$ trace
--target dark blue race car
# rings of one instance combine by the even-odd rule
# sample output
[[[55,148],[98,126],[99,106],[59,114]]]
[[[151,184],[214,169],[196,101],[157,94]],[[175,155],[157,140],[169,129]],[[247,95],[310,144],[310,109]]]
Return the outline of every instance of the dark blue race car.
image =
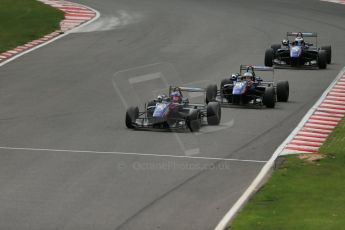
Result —
[[[331,63],[332,53],[331,46],[323,46],[320,48],[317,47],[317,33],[313,32],[287,32],[287,37],[282,42],[282,44],[277,44],[271,45],[271,48],[267,49],[265,53],[265,65],[268,66],[293,67],[302,68],[300,67],[315,68],[326,69],[327,65]],[[305,40],[307,38],[314,39],[313,43]]]
[[[156,129],[175,131],[180,130],[182,131],[189,130],[193,132],[198,131],[202,125],[219,125],[221,117],[221,107],[219,102],[212,102],[208,104],[202,103],[190,103],[188,98],[183,95],[184,92],[193,93],[205,93],[205,89],[199,88],[169,86],[169,96],[161,95],[157,97],[157,99],[149,101],[144,107],[144,111],[139,111],[139,107],[129,107],[126,112],[125,125],[126,123],[127,128],[135,129],[158,130]]]
[[[240,73],[233,74],[228,78],[222,80],[218,91],[217,85],[208,85],[206,92],[206,102],[217,101],[224,107],[238,106],[255,107],[261,107],[265,106],[269,108],[274,108],[276,101],[287,102],[289,95],[289,85],[288,81],[282,81],[275,84],[274,79],[274,68],[272,67],[263,66],[241,65],[240,68]],[[272,75],[272,81],[265,81],[259,76],[255,74],[258,72],[270,72]]]

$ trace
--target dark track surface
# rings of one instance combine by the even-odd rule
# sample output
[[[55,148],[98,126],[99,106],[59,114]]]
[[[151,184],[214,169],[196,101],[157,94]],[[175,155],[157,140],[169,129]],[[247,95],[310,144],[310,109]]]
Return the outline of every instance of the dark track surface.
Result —
[[[267,161],[274,151],[292,130],[345,64],[345,6],[317,1],[300,1],[294,0],[266,1],[244,0],[238,1],[204,0],[141,0],[84,0],[79,2],[90,6],[102,12],[101,20],[127,15],[134,15],[134,20],[113,30],[71,34],[49,45],[24,56],[0,68],[0,147],[108,151],[182,156],[186,150],[195,149],[200,151],[192,156]],[[264,164],[259,162],[228,161],[114,154],[0,149],[0,229],[199,229],[212,229],[250,184]],[[262,64],[265,50],[270,44],[280,42],[287,31],[317,31],[320,45],[333,45],[333,64],[326,70],[276,70],[277,80],[290,80],[290,103],[279,103],[275,109],[252,110],[240,109],[223,109],[223,130],[204,132],[200,135],[188,133],[142,132],[127,130],[124,125],[125,107],[115,88],[118,86],[128,105],[134,101],[148,99],[155,89],[165,87],[164,80],[158,79],[132,86],[138,91],[127,91],[125,83],[129,78],[144,76],[164,76],[166,83],[181,83],[200,82],[192,85],[205,86],[210,83],[219,83],[227,74],[238,71],[239,65],[245,63]],[[124,16],[123,22],[127,22],[128,17]]]

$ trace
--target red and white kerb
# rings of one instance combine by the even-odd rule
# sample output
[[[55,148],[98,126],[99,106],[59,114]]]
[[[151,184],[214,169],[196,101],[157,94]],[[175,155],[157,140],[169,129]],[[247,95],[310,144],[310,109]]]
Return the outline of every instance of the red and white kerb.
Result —
[[[56,8],[64,12],[65,19],[60,22],[60,30],[55,31],[39,39],[32,41],[0,54],[0,63],[5,60],[15,56],[23,52],[50,40],[69,30],[70,30],[88,21],[92,20],[96,16],[96,12],[90,8],[79,4],[65,1],[57,0],[38,0],[46,4]]]
[[[318,151],[320,147],[342,118],[345,114],[345,73],[338,80],[312,114],[300,129],[291,140],[287,144],[281,154],[298,153],[314,153]]]

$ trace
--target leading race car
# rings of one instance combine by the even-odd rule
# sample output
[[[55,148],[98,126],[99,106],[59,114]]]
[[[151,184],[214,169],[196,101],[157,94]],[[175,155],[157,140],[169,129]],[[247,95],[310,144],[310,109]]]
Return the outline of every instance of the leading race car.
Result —
[[[156,99],[145,104],[143,111],[139,111],[139,107],[129,107],[126,112],[125,125],[130,129],[147,129],[176,130],[180,130],[184,131],[189,130],[193,132],[198,131],[202,125],[208,124],[209,125],[219,125],[221,118],[221,105],[217,102],[211,102],[207,104],[194,104],[190,103],[188,98],[182,96],[184,92],[190,92],[205,93],[205,89],[199,88],[169,86],[169,96],[163,95],[159,95]]]
[[[222,79],[220,86],[220,90],[217,89],[217,85],[210,85],[207,87],[206,98],[206,102],[217,101],[224,107],[242,106],[258,108],[265,106],[269,108],[274,108],[276,101],[287,102],[289,95],[289,85],[288,81],[281,81],[276,84],[274,81],[274,68],[272,67],[263,66],[241,65],[240,68],[240,73],[232,74],[230,78]],[[270,72],[272,76],[272,81],[265,81],[259,76],[255,74],[258,72]]]
[[[331,46],[323,46],[320,48],[317,47],[317,33],[313,32],[287,32],[287,38],[282,41],[282,45],[278,44],[271,45],[271,48],[267,49],[265,53],[265,65],[270,66],[277,65],[275,66],[296,67],[317,67],[321,69],[326,69],[327,65],[331,63],[332,53]],[[309,38],[314,38],[315,43],[311,43],[304,40],[308,37]]]

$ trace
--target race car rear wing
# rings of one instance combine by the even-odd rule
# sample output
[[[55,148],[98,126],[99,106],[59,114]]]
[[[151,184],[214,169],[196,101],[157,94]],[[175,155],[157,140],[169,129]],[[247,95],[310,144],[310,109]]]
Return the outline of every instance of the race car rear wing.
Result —
[[[195,92],[205,92],[205,89],[201,88],[191,87],[178,87],[182,90],[180,91]]]
[[[317,37],[317,33],[315,32],[287,32],[287,36],[297,36],[299,33],[302,34],[302,37]]]
[[[289,39],[289,37],[296,36],[298,36],[300,33],[302,36],[303,37],[310,37],[315,38],[315,45],[317,48],[318,42],[318,36],[316,32],[287,32],[287,39]],[[312,43],[308,43],[309,46],[313,46],[314,44]]]
[[[250,72],[255,71],[269,71],[274,72],[274,67],[263,66],[255,65],[240,65],[240,75],[242,75],[242,72],[245,71],[245,72],[250,71]]]
[[[275,76],[274,71],[274,67],[263,66],[255,65],[242,65],[244,64],[240,65],[240,76],[242,76],[244,72],[249,72],[253,73],[258,72],[271,72],[272,76],[271,74],[272,80],[270,81],[265,81],[261,83],[263,83],[272,84],[270,83],[274,82]]]
[[[205,89],[201,88],[193,87],[177,86],[170,86],[169,89],[169,94],[170,96],[171,92],[178,90],[178,91],[193,92],[205,92]]]
[[[193,87],[179,86],[169,86],[169,94],[170,96],[172,92],[177,91],[182,95],[182,92],[195,93],[197,94],[193,96],[195,97],[204,96],[205,96],[206,92],[206,89],[197,87]],[[189,106],[191,106],[204,109],[205,108],[205,104],[203,103],[190,103],[188,99],[187,99]],[[193,97],[192,95],[188,95],[192,98]]]

